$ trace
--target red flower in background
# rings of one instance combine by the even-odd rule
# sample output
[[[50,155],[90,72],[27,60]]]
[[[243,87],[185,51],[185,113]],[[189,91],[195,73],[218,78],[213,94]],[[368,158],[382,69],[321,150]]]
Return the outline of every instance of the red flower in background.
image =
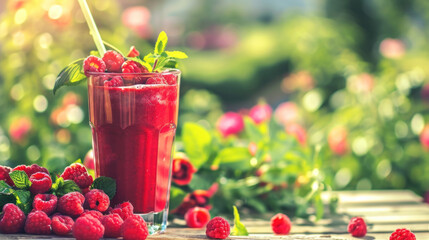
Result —
[[[307,136],[306,130],[300,125],[296,123],[293,123],[286,126],[286,130],[287,134],[294,136],[301,145],[305,145],[306,144]]]
[[[335,127],[329,133],[328,138],[328,142],[330,149],[337,155],[341,155],[339,156],[346,154],[348,151],[347,130],[343,127]]]
[[[217,192],[218,188],[218,183],[214,183],[208,190],[196,190],[186,196],[181,204],[175,209],[171,211],[173,214],[177,214],[183,216],[190,209],[194,207],[202,207],[207,209],[210,210],[212,206],[209,203],[210,198]]]
[[[22,117],[12,123],[9,128],[9,134],[12,140],[13,141],[19,143],[23,143],[26,139],[29,133],[32,128],[32,124],[30,119],[26,117]]]
[[[122,15],[122,21],[124,25],[132,30],[139,36],[142,38],[147,38],[151,35],[151,30],[149,21],[151,16],[150,12],[146,7],[140,6],[135,6],[137,7],[132,7],[125,9]]]
[[[380,47],[379,48],[380,52],[384,57],[389,58],[396,59],[402,57],[405,53],[405,44],[399,39],[386,38],[380,43]]]
[[[426,125],[420,134],[420,141],[423,148],[427,151],[429,151],[429,125]]]
[[[225,137],[232,135],[239,134],[244,128],[244,122],[243,118],[240,114],[233,112],[228,112],[226,113],[220,117],[217,123],[217,128],[220,133]]]
[[[193,175],[197,170],[191,163],[185,154],[181,153],[179,153],[173,158],[172,173],[172,178],[173,182],[179,185],[186,185],[190,183],[192,179]]]
[[[257,124],[267,121],[271,118],[272,112],[272,108],[267,104],[258,104],[250,109],[249,116],[249,117],[253,119],[253,121]]]
[[[276,121],[284,126],[287,126],[288,124],[297,122],[300,118],[298,106],[293,102],[284,102],[279,105],[276,109],[274,114]]]

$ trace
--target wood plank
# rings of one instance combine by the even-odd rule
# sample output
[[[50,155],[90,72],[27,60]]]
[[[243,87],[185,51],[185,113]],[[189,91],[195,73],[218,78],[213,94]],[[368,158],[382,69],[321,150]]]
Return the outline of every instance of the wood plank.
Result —
[[[326,203],[328,203],[331,196],[337,195],[339,198],[339,205],[351,204],[355,204],[360,205],[370,203],[375,204],[379,204],[388,205],[394,203],[422,202],[422,198],[411,191],[407,190],[376,190],[372,191],[340,191],[324,192],[322,195],[322,200]]]
[[[363,216],[372,215],[379,215],[387,213],[391,213],[402,214],[406,213],[413,214],[429,214],[429,205],[420,203],[415,203],[411,204],[404,204],[392,206],[393,205],[379,206],[374,206],[370,205],[362,206],[341,206],[336,209],[339,214],[346,213],[352,215],[365,215]]]

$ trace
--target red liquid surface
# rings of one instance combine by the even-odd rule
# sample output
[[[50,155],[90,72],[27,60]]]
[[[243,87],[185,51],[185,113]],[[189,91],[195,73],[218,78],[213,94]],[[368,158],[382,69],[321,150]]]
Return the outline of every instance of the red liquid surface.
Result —
[[[93,144],[96,163],[96,176],[106,176],[114,178],[117,184],[117,192],[112,204],[129,201],[133,204],[135,213],[141,213],[158,212],[164,210],[168,201],[170,181],[171,152],[177,123],[178,104],[177,95],[179,86],[162,84],[156,85],[140,85],[121,87],[114,87],[94,86],[91,79],[88,87],[90,117],[93,139]]]

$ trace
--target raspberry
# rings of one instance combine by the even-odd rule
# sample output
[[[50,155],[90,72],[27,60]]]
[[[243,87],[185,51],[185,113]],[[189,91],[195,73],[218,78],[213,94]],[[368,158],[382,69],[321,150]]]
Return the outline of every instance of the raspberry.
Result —
[[[85,194],[85,205],[84,203],[85,208],[99,210],[97,211],[103,212],[107,210],[110,204],[110,200],[107,194],[105,194],[103,190],[95,189],[89,191],[89,192]]]
[[[138,50],[133,46],[130,48],[130,50],[127,55],[127,57],[138,57],[140,54]]]
[[[271,218],[271,225],[272,229],[275,234],[280,234],[285,235],[289,233],[291,229],[292,224],[290,220],[286,215],[279,213],[277,214]]]
[[[166,80],[164,78],[160,77],[152,77],[148,79],[147,78],[146,84],[166,84]]]
[[[79,216],[82,217],[87,216],[89,215],[99,220],[102,220],[100,219],[104,216],[103,215],[101,212],[94,210],[86,210]]]
[[[168,75],[163,75],[164,79],[166,80],[167,84],[172,85],[176,84],[177,82],[177,76],[173,74],[166,74]]]
[[[92,184],[93,180],[92,176],[88,174],[87,170],[82,164],[78,163],[74,163],[69,166],[65,168],[64,172],[60,176],[65,180],[72,180],[81,188],[86,188],[90,186]]]
[[[58,197],[52,194],[38,194],[34,197],[33,204],[33,209],[45,212],[47,215],[51,215],[56,209],[57,207]]]
[[[364,220],[360,217],[353,217],[350,221],[348,227],[348,232],[354,237],[363,237],[366,235],[367,231],[367,227]]]
[[[230,226],[228,222],[224,218],[220,217],[215,217],[209,221],[206,228],[206,236],[209,238],[221,239],[225,239],[229,236],[230,232]]]
[[[121,227],[124,221],[122,219],[118,214],[108,214],[110,215],[103,216],[101,220],[101,222],[105,228],[104,238],[105,237],[107,237],[116,238],[121,236]]]
[[[122,77],[118,76],[116,76],[112,78],[111,79],[104,82],[104,86],[109,87],[114,87],[123,86],[124,84]]]
[[[398,229],[394,232],[391,235],[389,239],[390,240],[416,240],[416,238],[414,234],[410,231],[409,230],[404,228],[405,229]]]
[[[122,65],[122,72],[125,73],[145,73],[149,71],[143,66],[139,63],[135,61],[131,60],[126,60]]]
[[[123,223],[121,227],[121,234],[124,239],[125,240],[143,240],[147,238],[148,234],[148,229],[145,221],[140,216],[136,215],[132,215],[126,219]]]
[[[22,210],[17,206],[11,203],[10,203],[3,205],[3,212],[0,216],[0,232],[8,234],[17,233],[21,232],[23,230],[26,218],[26,217]]]
[[[85,198],[81,193],[77,192],[71,192],[66,194],[59,199],[57,208],[60,213],[73,217],[76,217],[80,215],[84,212],[83,205]]]
[[[32,183],[30,187],[30,191],[33,195],[34,194],[44,193],[50,190],[52,185],[52,180],[49,174],[42,172],[37,172],[32,175],[31,176],[29,180]]]
[[[186,213],[184,217],[186,221],[187,226],[191,228],[201,228],[205,226],[209,221],[211,217],[209,211],[205,208],[195,207],[190,209],[186,212]]]
[[[57,235],[64,236],[70,234],[72,231],[72,227],[74,223],[73,219],[71,217],[62,215],[57,215],[52,217],[52,231]]]
[[[104,62],[106,66],[107,71],[110,72],[119,72],[121,71],[121,67],[124,61],[124,59],[122,55],[115,51],[111,50],[108,50],[104,55],[102,59]]]
[[[84,72],[87,77],[89,77],[89,72],[105,72],[106,68],[106,65],[102,59],[92,55],[90,56],[89,56],[84,60],[83,65]]]
[[[18,166],[13,169],[12,171],[20,170],[26,172],[27,176],[30,177],[35,173],[38,172],[43,172],[49,174],[49,171],[47,169],[36,164],[32,164],[31,166],[21,165]]]
[[[126,202],[119,204],[115,206],[115,208],[110,211],[111,214],[116,213],[125,221],[127,218],[133,215],[133,209],[134,211],[133,205],[129,202]]]
[[[13,170],[9,167],[5,166],[0,166],[0,180],[2,180],[6,182],[9,186],[14,186],[14,184],[12,180],[9,175],[9,173]]]
[[[35,211],[28,214],[27,219],[25,223],[25,232],[29,234],[34,234],[47,235],[51,233],[51,220],[45,212],[41,211]]]
[[[91,216],[86,216],[84,217],[80,217],[76,219],[75,224],[74,224],[72,229],[73,235],[76,239],[77,240],[97,240],[103,237],[104,231],[104,227],[99,220]]]
[[[89,187],[85,188],[81,188],[81,193],[84,195],[90,191]]]

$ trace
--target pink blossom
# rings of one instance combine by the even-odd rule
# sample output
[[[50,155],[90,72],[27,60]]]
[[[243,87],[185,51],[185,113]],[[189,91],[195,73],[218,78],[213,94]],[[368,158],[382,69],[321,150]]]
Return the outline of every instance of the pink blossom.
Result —
[[[271,118],[272,112],[272,108],[267,104],[259,104],[253,107],[252,107],[249,113],[249,117],[253,119],[253,121],[257,124],[267,121]]]
[[[291,123],[294,123],[298,121],[300,117],[299,112],[299,110],[297,106],[294,102],[284,102],[279,105],[276,109],[274,115],[277,122],[285,126]]]
[[[15,142],[19,143],[23,143],[26,139],[29,133],[32,128],[32,124],[30,119],[26,117],[23,117],[16,120],[10,125],[9,132],[11,139]]]
[[[330,149],[337,155],[341,155],[339,156],[346,154],[348,151],[348,147],[347,134],[348,136],[347,130],[343,127],[341,126],[333,128],[329,133],[328,138],[328,142]]]
[[[399,39],[385,38],[381,43],[379,48],[380,52],[384,57],[389,58],[396,59],[402,57],[405,53],[405,44]]]
[[[150,11],[145,7],[141,6],[138,6],[134,7],[126,8],[122,15],[122,21],[125,26],[131,29],[138,35],[142,38],[147,38],[151,35],[151,30],[149,22],[151,16]]]
[[[301,145],[305,145],[306,144],[307,136],[306,130],[300,125],[296,123],[291,123],[286,126],[286,132],[291,135],[294,136]]]
[[[233,112],[228,112],[226,113],[220,117],[217,123],[217,128],[220,133],[225,137],[232,135],[239,134],[244,128],[244,122],[243,118],[240,114]]]
[[[424,149],[428,151],[429,151],[429,125],[426,125],[420,134],[420,142]]]

